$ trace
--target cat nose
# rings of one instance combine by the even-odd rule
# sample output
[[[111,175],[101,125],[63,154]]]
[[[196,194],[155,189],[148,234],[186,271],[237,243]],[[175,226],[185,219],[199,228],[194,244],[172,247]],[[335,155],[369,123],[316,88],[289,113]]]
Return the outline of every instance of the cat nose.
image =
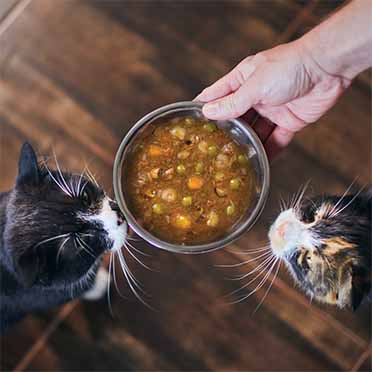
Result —
[[[121,211],[117,203],[113,201],[110,201],[109,204],[112,210],[116,212],[117,213],[118,221],[118,225],[122,225],[121,224],[126,221],[125,220],[124,216]]]
[[[288,223],[289,222],[284,222],[282,223],[281,223],[277,229],[277,234],[278,232],[279,237],[284,238]]]

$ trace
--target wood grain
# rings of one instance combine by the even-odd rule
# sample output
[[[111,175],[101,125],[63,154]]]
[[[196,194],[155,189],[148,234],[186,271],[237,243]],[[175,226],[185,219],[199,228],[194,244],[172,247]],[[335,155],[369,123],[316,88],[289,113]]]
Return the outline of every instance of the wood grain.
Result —
[[[211,254],[191,257],[162,252],[139,241],[139,246],[153,255],[145,261],[158,272],[149,272],[128,258],[130,265],[151,296],[150,302],[158,311],[151,311],[135,300],[121,276],[119,286],[128,298],[124,299],[112,288],[113,319],[110,314],[106,300],[97,303],[79,302],[73,311],[58,321],[58,327],[46,337],[44,331],[58,316],[57,310],[30,315],[1,338],[1,369],[13,369],[18,364],[27,370],[330,370],[354,368],[371,341],[371,306],[364,307],[355,314],[311,303],[294,286],[283,268],[258,313],[251,315],[265,292],[260,291],[241,304],[228,307],[225,295],[239,287],[239,282],[225,279],[248,272],[254,266],[246,265],[236,270],[217,268],[217,264],[236,263],[247,257],[242,251],[260,246],[267,238],[268,227],[278,212],[278,197],[290,198],[310,177],[312,181],[309,193],[342,193],[355,176],[359,175],[358,185],[371,182],[371,129],[370,88],[364,79],[358,79],[335,108],[313,127],[303,131],[272,166],[271,194],[266,209],[256,226],[233,246]],[[154,108],[173,101],[193,98],[197,92],[223,74],[247,55],[272,46],[279,40],[298,37],[338,4],[318,2],[306,1],[177,2],[87,1],[59,1],[37,0],[29,5],[0,41],[0,190],[6,190],[14,184],[19,148],[25,140],[31,141],[40,154],[49,155],[54,148],[62,167],[79,172],[87,161],[107,191],[111,189],[113,160],[121,138],[136,120]],[[31,358],[27,352],[37,340],[45,340]],[[368,365],[368,358],[360,363],[362,367]]]

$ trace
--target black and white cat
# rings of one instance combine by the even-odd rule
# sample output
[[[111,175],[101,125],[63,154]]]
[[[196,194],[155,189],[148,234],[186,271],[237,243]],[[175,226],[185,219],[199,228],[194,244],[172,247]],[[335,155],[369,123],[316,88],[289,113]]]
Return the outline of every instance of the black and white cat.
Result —
[[[128,227],[118,207],[91,178],[83,174],[79,175],[61,172],[57,163],[57,170],[50,170],[46,164],[40,165],[33,149],[27,142],[22,148],[19,161],[19,171],[14,188],[8,192],[0,193],[0,308],[1,312],[0,329],[4,329],[30,312],[48,308],[65,303],[74,298],[82,297],[93,300],[104,296],[107,286],[108,272],[100,266],[103,253],[108,250],[119,251],[126,239]]]

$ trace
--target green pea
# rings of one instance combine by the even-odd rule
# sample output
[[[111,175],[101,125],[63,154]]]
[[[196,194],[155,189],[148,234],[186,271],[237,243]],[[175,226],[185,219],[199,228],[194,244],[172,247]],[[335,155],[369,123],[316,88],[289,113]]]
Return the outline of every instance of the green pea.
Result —
[[[241,183],[239,179],[237,178],[235,178],[230,180],[230,188],[233,190],[238,190],[240,186],[240,182]]]
[[[178,166],[177,164],[176,170],[178,174],[183,175],[185,173],[186,169],[186,168],[183,164],[179,164]]]
[[[194,123],[194,120],[192,118],[187,117],[184,121],[185,125],[190,126]]]
[[[241,154],[238,156],[238,162],[243,165],[247,163],[247,157],[245,155]]]
[[[225,176],[223,172],[219,171],[218,170],[215,174],[215,179],[218,183],[219,182],[223,180]]]
[[[192,203],[192,197],[190,196],[186,196],[182,198],[182,205],[186,207],[190,206]]]
[[[206,131],[210,132],[210,133],[214,132],[217,128],[215,124],[214,123],[208,122],[203,125],[203,129]]]
[[[229,216],[233,215],[235,213],[236,209],[234,204],[230,204],[232,205],[227,206],[226,210],[226,214]]]
[[[195,166],[195,171],[197,174],[201,174],[203,172],[204,168],[204,166],[202,162],[197,162]]]
[[[210,145],[208,148],[208,153],[210,156],[214,156],[216,155],[218,150],[216,146],[214,145]]]
[[[163,205],[160,203],[156,203],[152,205],[152,209],[154,213],[159,215],[164,213],[164,209],[165,209]]]

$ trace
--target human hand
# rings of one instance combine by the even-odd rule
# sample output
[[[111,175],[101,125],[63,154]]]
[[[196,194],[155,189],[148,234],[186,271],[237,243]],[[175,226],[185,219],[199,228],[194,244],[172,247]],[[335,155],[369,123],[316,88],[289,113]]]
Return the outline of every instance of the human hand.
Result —
[[[288,145],[296,132],[319,119],[324,113],[332,107],[343,92],[350,85],[351,80],[342,76],[329,74],[315,61],[301,39],[290,43],[282,45],[246,58],[231,71],[216,82],[202,91],[194,100],[206,103],[203,108],[204,115],[209,118],[219,120],[235,118],[244,115],[249,109],[253,108],[261,115],[277,125],[264,143],[270,160],[283,148]],[[256,125],[254,129],[258,132],[268,132],[263,126],[269,125],[262,119]]]

